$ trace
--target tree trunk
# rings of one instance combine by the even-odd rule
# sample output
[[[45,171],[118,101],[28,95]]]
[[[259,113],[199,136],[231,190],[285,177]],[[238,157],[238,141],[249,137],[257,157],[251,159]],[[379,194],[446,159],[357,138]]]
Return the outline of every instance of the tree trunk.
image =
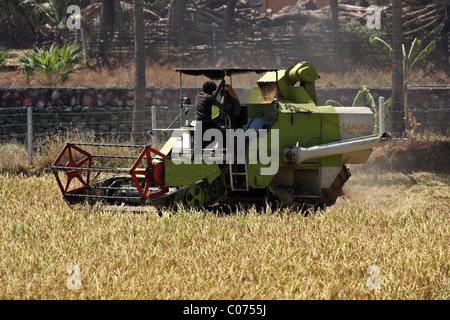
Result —
[[[101,37],[100,56],[105,59],[108,52],[109,44],[111,36],[114,31],[114,18],[115,14],[114,7],[114,0],[102,0],[101,12],[101,16],[100,31]]]
[[[408,81],[404,79],[403,91],[404,99],[404,109],[405,119],[404,117],[405,128],[406,130],[410,130],[410,114],[408,104],[408,95],[407,91]]]
[[[234,19],[234,14],[237,1],[238,0],[228,0],[225,15],[223,21],[224,28],[225,32],[227,32],[231,31],[232,24]]]
[[[337,58],[338,43],[339,23],[339,17],[338,0],[330,0],[331,17],[333,37],[333,64],[335,63],[338,57]]]
[[[145,47],[143,5],[143,0],[134,0],[134,6],[133,10],[134,20],[134,32],[135,50],[134,52],[135,64],[134,105],[132,121],[132,131],[131,138],[132,142],[138,142],[143,140],[144,126],[142,121],[144,120],[145,116],[144,110],[146,98],[145,53]]]
[[[168,19],[169,33],[169,41],[171,41],[173,46],[179,46],[182,41],[182,30],[178,29],[184,27],[184,19],[186,7],[186,0],[171,0],[170,3]],[[169,42],[169,49],[171,44]]]
[[[333,32],[338,33],[339,31],[339,18],[338,1],[336,0],[330,0],[331,17],[332,21],[332,26]]]
[[[186,1],[184,0],[171,0],[170,3],[168,20],[168,24],[170,27],[179,26],[183,26],[184,24],[184,20],[186,5]]]
[[[401,136],[405,129],[405,124],[403,120],[404,109],[403,74],[403,58],[402,45],[403,39],[402,16],[402,0],[392,0],[393,36],[393,52],[392,83],[392,102],[390,116],[390,131],[395,136]]]
[[[122,31],[124,27],[124,18],[123,11],[121,5],[120,0],[116,1],[115,2],[115,14],[117,15],[118,27],[119,31]]]

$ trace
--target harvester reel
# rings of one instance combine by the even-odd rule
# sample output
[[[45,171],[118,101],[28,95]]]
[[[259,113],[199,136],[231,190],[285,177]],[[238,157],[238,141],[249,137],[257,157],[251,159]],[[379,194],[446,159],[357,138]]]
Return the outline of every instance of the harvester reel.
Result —
[[[56,166],[66,153],[67,153],[68,160],[63,169],[62,170],[65,174],[67,179],[64,187],[63,184],[58,174],[57,175],[57,170],[53,169],[57,182],[63,194],[73,194],[77,193],[82,192],[89,186],[90,178],[90,174],[89,170],[86,174],[86,179],[83,178],[80,173],[82,173],[75,168],[80,168],[87,163],[87,168],[91,168],[92,159],[90,154],[78,147],[71,144],[67,144],[60,153],[54,163]],[[81,183],[81,187],[75,188],[77,189],[70,190],[71,182],[75,179]],[[75,162],[73,152],[76,151],[85,157],[81,160]]]
[[[63,195],[70,202],[80,202],[80,200],[91,198],[107,200],[109,202],[130,202],[134,204],[140,204],[154,197],[162,195],[168,191],[168,187],[164,185],[164,161],[154,163],[151,154],[155,154],[160,159],[167,159],[167,156],[148,146],[108,145],[103,144],[81,143],[77,145],[96,146],[96,147],[105,146],[143,148],[136,160],[133,156],[120,156],[91,154],[73,143],[67,143],[51,166],[54,173],[58,184]],[[97,166],[93,166],[93,159],[97,158],[128,159],[134,160],[132,167],[123,169],[107,168]],[[90,173],[103,174],[117,174],[116,178],[107,179],[101,186],[91,185]],[[59,171],[65,172],[66,182],[64,184],[59,175]],[[78,186],[71,186],[71,182],[76,180],[79,182]],[[77,152],[76,158],[74,152]],[[100,193],[94,190],[100,190]]]

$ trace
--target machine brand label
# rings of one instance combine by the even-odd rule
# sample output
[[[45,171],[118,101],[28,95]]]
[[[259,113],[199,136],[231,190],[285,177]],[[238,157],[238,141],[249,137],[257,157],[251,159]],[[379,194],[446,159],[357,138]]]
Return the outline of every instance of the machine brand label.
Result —
[[[343,123],[341,129],[345,131],[359,136],[372,134],[372,127],[370,123]]]

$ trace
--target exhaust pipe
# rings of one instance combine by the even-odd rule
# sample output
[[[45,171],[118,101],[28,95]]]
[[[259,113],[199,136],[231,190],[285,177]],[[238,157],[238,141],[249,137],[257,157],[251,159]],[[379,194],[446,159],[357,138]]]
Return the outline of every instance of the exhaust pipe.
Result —
[[[284,163],[290,163],[299,164],[311,159],[319,158],[341,154],[355,152],[370,149],[387,145],[391,142],[392,138],[390,134],[386,132],[382,136],[376,135],[366,136],[353,139],[349,139],[341,141],[305,148],[297,146],[292,146],[284,149]]]

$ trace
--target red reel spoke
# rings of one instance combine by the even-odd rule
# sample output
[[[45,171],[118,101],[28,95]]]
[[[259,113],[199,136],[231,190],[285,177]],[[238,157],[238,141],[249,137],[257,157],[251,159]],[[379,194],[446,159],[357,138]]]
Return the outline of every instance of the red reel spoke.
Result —
[[[70,145],[68,149],[69,163],[73,163],[74,162],[73,160],[72,149]]]
[[[154,176],[154,171],[158,165],[157,166],[153,165],[152,161],[151,152],[158,155],[165,159],[168,158],[167,156],[162,154],[158,151],[150,147],[145,147],[130,170],[135,186],[142,198],[147,199],[167,192],[169,190],[161,184],[164,182],[159,179],[159,181],[155,181]],[[148,194],[152,183],[156,182],[160,186],[160,190],[151,194]],[[145,185],[143,190],[136,176],[141,175],[145,176]],[[141,164],[145,156],[146,160],[146,169],[137,169]],[[157,168],[160,169],[161,165]]]
[[[69,169],[72,168],[80,168],[88,162],[87,168],[91,168],[91,155],[85,151],[71,144],[67,144],[60,153],[55,161],[54,160],[53,166],[58,166],[61,159],[67,154],[68,162],[61,168],[57,169],[53,169],[54,174],[56,178],[58,184],[63,194],[71,194],[84,191],[88,187],[89,181],[89,177],[90,173],[88,171],[86,180],[82,177],[81,172],[76,169]],[[86,157],[75,163],[73,150],[79,152]],[[71,190],[70,189],[71,184],[74,179],[78,180],[81,184],[81,187]],[[66,182],[64,187],[59,175],[58,170],[63,171],[66,176]]]
[[[89,156],[85,158],[76,163],[75,162],[75,167],[80,167],[87,162],[90,158],[90,156]]]

